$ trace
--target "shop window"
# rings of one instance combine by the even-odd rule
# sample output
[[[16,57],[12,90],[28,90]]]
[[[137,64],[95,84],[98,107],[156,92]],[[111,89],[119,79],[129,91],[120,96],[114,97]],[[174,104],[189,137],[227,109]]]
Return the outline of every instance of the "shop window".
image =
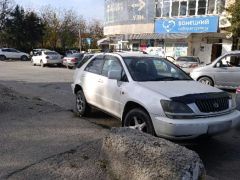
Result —
[[[178,16],[179,12],[179,1],[173,0],[172,5],[172,11],[171,15],[174,16]]]
[[[158,0],[156,4],[156,17],[161,17],[162,11],[162,0]]]
[[[198,15],[205,15],[206,13],[206,0],[199,0],[198,3]]]
[[[189,0],[189,4],[188,13],[190,15],[195,15],[196,13],[196,0]]]
[[[207,14],[213,14],[214,13],[215,5],[215,1],[217,0],[208,0],[208,10]]]
[[[170,0],[163,0],[162,16],[165,17],[169,17],[170,13]]]
[[[226,1],[224,0],[217,0],[216,4],[217,2],[217,14],[221,14],[224,10],[225,9],[225,5]]]
[[[186,16],[187,14],[187,1],[181,1],[180,4],[180,16]]]

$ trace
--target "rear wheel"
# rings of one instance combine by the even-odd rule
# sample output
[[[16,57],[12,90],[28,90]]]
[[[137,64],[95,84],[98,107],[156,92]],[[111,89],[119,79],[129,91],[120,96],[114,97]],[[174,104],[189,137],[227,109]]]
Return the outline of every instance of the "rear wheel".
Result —
[[[201,77],[198,81],[202,83],[207,85],[214,86],[214,84],[213,80],[208,77]]]
[[[2,61],[6,60],[6,56],[2,55],[0,55],[0,60]]]
[[[90,113],[91,109],[87,102],[84,94],[82,90],[79,90],[76,95],[76,109],[78,116],[83,117],[81,116],[86,116]]]
[[[130,110],[127,114],[124,120],[124,126],[129,128],[138,130],[152,135],[155,135],[155,131],[153,126],[152,121],[149,115],[144,110],[139,108],[135,108],[135,109]]]
[[[21,59],[21,61],[27,61],[28,59],[28,57],[26,56],[22,56]]]

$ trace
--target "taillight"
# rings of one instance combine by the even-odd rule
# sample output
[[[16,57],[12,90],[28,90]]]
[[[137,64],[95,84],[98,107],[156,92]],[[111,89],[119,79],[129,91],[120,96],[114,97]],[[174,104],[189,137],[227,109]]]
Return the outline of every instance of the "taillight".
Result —
[[[192,64],[188,67],[193,68],[194,68],[198,66],[197,64]]]

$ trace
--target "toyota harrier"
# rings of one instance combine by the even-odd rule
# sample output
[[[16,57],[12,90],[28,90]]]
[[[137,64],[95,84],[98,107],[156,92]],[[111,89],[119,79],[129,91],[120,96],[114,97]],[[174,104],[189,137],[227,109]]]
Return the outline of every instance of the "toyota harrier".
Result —
[[[226,93],[216,88],[194,81],[182,70],[164,58],[135,53],[109,53],[105,54],[97,54],[83,64],[75,71],[74,80],[72,87],[73,91],[76,96],[76,109],[79,115],[83,116],[90,112],[90,106],[96,107],[122,120],[122,125],[154,135],[174,139],[191,139],[203,135],[213,135],[230,129],[238,125],[240,120],[240,112],[236,110],[236,104],[233,98]]]

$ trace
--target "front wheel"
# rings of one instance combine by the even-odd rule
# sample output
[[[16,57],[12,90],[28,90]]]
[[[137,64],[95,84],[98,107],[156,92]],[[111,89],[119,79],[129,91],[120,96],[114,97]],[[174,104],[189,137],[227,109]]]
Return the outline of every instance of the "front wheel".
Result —
[[[40,64],[42,68],[45,67],[45,63],[44,65],[43,61],[41,61]]]
[[[149,115],[143,109],[137,108],[135,109],[133,109],[128,112],[124,120],[124,126],[129,128],[138,130],[148,134],[155,135],[155,131],[153,126],[152,121]]]
[[[26,56],[22,56],[21,59],[21,61],[27,61],[28,59],[28,57]]]
[[[198,81],[202,83],[207,85],[214,86],[214,84],[212,80],[208,77],[203,77],[198,80]]]
[[[77,92],[76,97],[76,110],[79,117],[80,115],[80,117],[88,115],[91,110],[90,107],[87,102],[83,92],[82,90],[81,90]]]

